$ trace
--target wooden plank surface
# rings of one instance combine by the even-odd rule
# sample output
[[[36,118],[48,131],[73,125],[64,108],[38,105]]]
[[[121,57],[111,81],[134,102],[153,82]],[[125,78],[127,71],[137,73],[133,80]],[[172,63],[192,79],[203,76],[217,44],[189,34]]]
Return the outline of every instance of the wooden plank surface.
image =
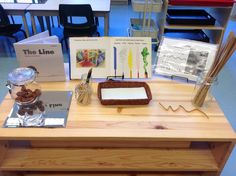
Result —
[[[114,174],[110,173],[99,173],[101,174],[97,173],[80,173],[70,172],[66,174],[67,173],[60,173],[62,172],[58,173],[52,172],[53,173],[45,172],[42,172],[38,173],[24,173],[23,176],[132,176],[132,174],[126,174],[112,173]]]
[[[159,102],[166,106],[171,105],[174,107],[181,105],[189,110],[195,107],[190,103],[193,96],[193,85],[180,83],[167,80],[156,79],[147,81],[152,91],[153,99],[148,106],[104,106],[99,103],[96,92],[97,84],[94,82],[93,89],[92,103],[87,106],[81,106],[76,103],[74,96],[70,108],[67,126],[66,128],[46,129],[39,128],[15,129],[0,128],[0,139],[29,140],[65,140],[69,141],[76,140],[92,139],[109,140],[132,140],[167,141],[227,141],[235,141],[236,137],[235,133],[216,102],[212,101],[205,104],[201,110],[207,114],[208,118],[200,112],[196,111],[188,113],[181,109],[177,112],[167,111],[161,107]],[[74,90],[75,85],[80,81],[69,81],[65,82],[41,83],[42,90]],[[2,126],[13,104],[13,102],[8,95],[0,106],[0,123]]]
[[[186,142],[188,141],[183,142],[169,141],[164,142],[160,141],[154,141],[150,142],[146,141],[130,141],[132,142],[124,141],[118,141],[114,142],[106,141],[66,141],[68,142],[60,141],[31,141],[31,147],[36,147],[56,148],[54,147],[61,148],[87,148],[97,148],[101,147],[108,148],[154,148],[166,148],[164,149],[171,148],[176,148],[174,149],[181,148],[190,148],[191,142]]]
[[[210,150],[168,149],[118,149],[60,149],[37,148],[33,149],[9,149],[4,161],[0,167],[1,170],[6,171],[47,171],[183,171],[218,171],[218,167]]]
[[[134,173],[120,174],[115,173],[111,174],[103,173],[104,174],[93,173],[89,173],[85,174],[81,173],[70,173],[66,174],[54,173],[47,173],[41,172],[39,173],[26,173],[22,176],[200,176],[200,173],[191,173],[187,172],[177,173],[176,172],[172,173],[164,173],[148,174],[132,174]]]
[[[0,166],[3,161],[7,152],[8,148],[8,142],[4,141],[0,141]]]

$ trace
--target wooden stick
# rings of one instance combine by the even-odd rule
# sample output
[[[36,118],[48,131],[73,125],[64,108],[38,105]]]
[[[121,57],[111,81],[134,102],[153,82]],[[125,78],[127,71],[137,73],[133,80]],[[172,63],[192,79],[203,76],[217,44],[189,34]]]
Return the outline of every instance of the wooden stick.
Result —
[[[231,31],[226,41],[223,45],[223,47],[219,48],[219,50],[216,56],[216,58],[213,65],[212,64],[213,69],[219,61],[222,55],[223,51],[227,48],[229,43],[230,43],[230,40],[234,39],[234,33],[232,32]]]
[[[198,90],[192,102],[195,105],[199,107],[201,107],[202,106],[204,102],[210,87],[215,78],[227,62],[229,60],[236,49],[236,40],[235,36],[233,32],[231,32],[227,39],[227,41],[225,45],[221,48],[217,55],[217,57],[213,65],[209,71],[203,83]]]
[[[222,58],[220,58],[218,62],[215,66],[212,71],[209,72],[209,76],[216,76],[226,63],[229,59],[235,50],[236,39],[235,38],[231,41],[230,42],[230,46],[229,44],[227,49],[226,47],[226,49],[222,54]]]

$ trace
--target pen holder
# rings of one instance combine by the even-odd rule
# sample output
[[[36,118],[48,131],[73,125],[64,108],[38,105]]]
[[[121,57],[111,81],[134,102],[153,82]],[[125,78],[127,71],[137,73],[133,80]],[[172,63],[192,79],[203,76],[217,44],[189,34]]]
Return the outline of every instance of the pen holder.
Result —
[[[87,79],[87,75],[89,74],[84,74],[81,76],[81,80],[80,82],[75,88],[75,97],[78,103],[82,105],[87,105],[91,103],[92,89],[92,81],[91,76],[88,81]]]

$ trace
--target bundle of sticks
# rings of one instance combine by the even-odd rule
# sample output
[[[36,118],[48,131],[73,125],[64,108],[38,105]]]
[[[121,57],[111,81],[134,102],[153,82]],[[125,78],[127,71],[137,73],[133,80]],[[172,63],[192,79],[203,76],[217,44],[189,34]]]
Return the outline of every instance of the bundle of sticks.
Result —
[[[88,72],[88,74],[84,74],[84,76],[87,76],[83,78],[83,75],[81,81],[75,88],[75,96],[77,100],[77,102],[81,104],[86,105],[90,104],[91,100],[92,92],[91,82],[90,81],[92,73],[92,67]],[[84,79],[86,80],[83,80]]]
[[[227,39],[227,40],[221,48],[219,49],[214,62],[211,67],[204,80],[203,83],[198,90],[192,102],[195,106],[200,107],[202,106],[204,102],[207,95],[209,89],[212,83],[215,79],[218,74],[227,62],[232,55],[236,49],[236,38],[234,33],[232,32],[231,31]]]

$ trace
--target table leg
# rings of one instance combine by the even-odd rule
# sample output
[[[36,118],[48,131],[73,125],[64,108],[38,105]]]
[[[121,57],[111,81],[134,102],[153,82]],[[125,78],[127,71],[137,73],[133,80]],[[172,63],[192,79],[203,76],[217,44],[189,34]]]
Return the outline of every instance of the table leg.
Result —
[[[31,16],[31,21],[33,30],[33,34],[36,34],[37,33],[36,29],[36,25],[34,16],[32,14]]]
[[[31,36],[29,35],[29,31],[27,21],[24,13],[22,16],[22,18],[25,30],[27,37]]]
[[[105,13],[104,20],[104,36],[108,36],[109,34],[109,13]]]
[[[51,31],[50,20],[50,16],[45,16],[46,20],[47,30],[49,31],[49,35],[51,35]]]

